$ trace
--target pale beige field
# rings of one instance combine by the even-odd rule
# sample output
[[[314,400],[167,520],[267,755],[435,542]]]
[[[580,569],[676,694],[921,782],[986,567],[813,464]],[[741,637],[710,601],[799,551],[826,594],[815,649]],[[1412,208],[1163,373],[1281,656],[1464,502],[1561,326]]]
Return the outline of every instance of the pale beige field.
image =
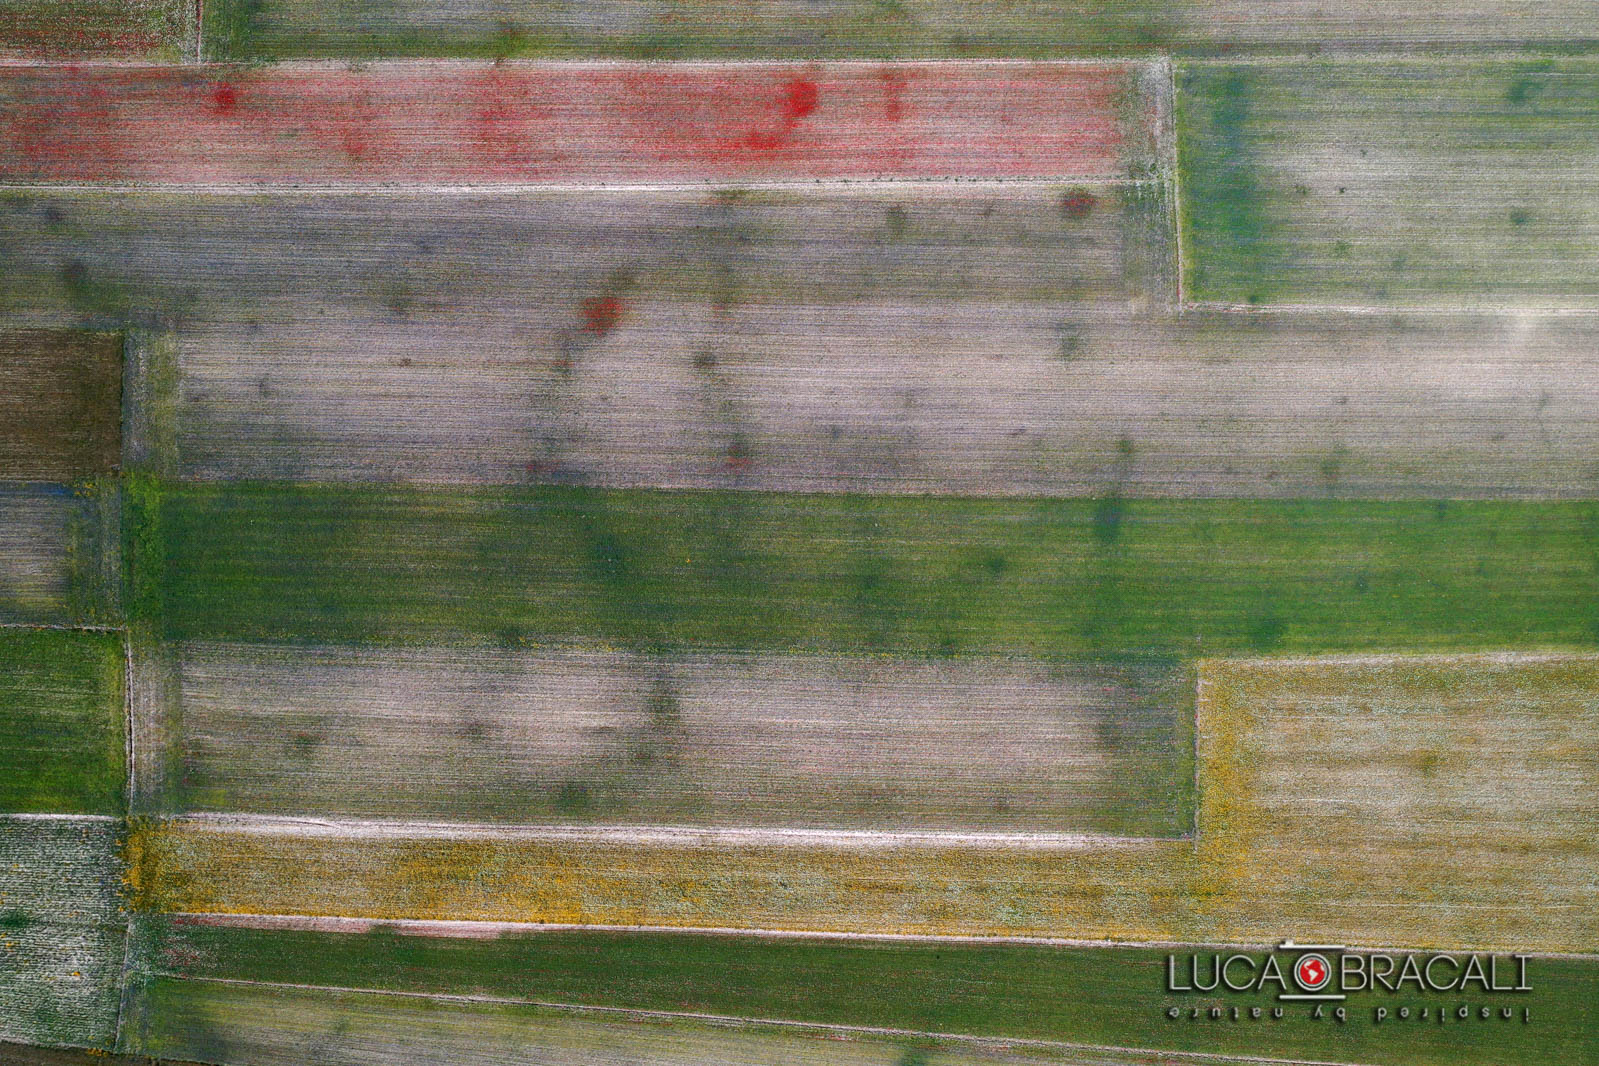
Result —
[[[1185,673],[1169,661],[1052,664],[1006,659],[909,660],[783,655],[656,656],[590,649],[377,649],[191,644],[174,649],[177,685],[167,717],[181,729],[173,754],[186,782],[178,809],[456,822],[674,825],[1176,834],[1189,824],[1184,749],[1191,743]],[[147,726],[135,746],[149,753],[174,740]]]
[[[145,427],[144,461],[186,477],[477,484],[578,483],[611,487],[944,494],[1415,498],[1445,496],[1577,497],[1599,486],[1599,378],[1589,357],[1599,335],[1593,321],[1552,316],[1189,316],[1171,321],[1049,303],[913,301],[725,307],[653,301],[636,306],[603,338],[586,335],[569,365],[553,358],[563,316],[533,326],[447,312],[390,320],[355,317],[310,332],[297,322],[196,330],[172,339],[167,373],[165,421]]]
[[[1594,825],[1599,776],[1599,658],[1475,656],[1205,662],[1201,667],[1198,711],[1200,808],[1197,840],[1136,841],[1105,837],[1025,846],[864,838],[830,843],[780,837],[607,839],[602,831],[569,838],[538,829],[447,830],[442,827],[179,819],[142,828],[133,844],[140,902],[168,910],[960,934],[1027,934],[1090,939],[1254,943],[1335,938],[1356,945],[1583,952],[1599,943]]]

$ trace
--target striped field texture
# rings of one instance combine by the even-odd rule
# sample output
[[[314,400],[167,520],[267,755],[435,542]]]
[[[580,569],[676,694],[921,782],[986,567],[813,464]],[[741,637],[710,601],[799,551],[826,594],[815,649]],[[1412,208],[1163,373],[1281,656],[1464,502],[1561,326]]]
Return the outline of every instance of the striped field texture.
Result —
[[[1599,941],[1599,911],[1593,906],[1599,850],[1592,828],[1599,820],[1599,662],[1590,657],[1500,655],[1209,662],[1201,666],[1199,700],[1199,862],[1214,874],[1211,889],[1236,900],[1231,927],[1264,938],[1295,911],[1304,915],[1294,926],[1359,943],[1531,943],[1577,952]],[[1496,898],[1515,900],[1513,910],[1485,904]]]
[[[1599,20],[1589,2],[905,0],[205,0],[0,1],[0,1039],[231,1066],[433,1064],[1167,1064],[1171,1062],[1583,1066],[1599,1060],[1599,184]],[[1363,998],[1352,1021],[1203,1019],[1184,1010],[1276,1001],[1166,993],[1164,957],[1205,946],[1254,952],[1287,939],[1389,949],[1532,952],[1526,1021],[1376,1025]]]
[[[1510,644],[1591,649],[1599,632],[1593,562],[1599,515],[1586,502],[1288,500],[1056,500],[587,490],[561,487],[474,490],[252,483],[209,484],[138,481],[130,487],[127,522],[138,532],[129,613],[169,640],[402,644],[607,643],[644,649],[755,649],[911,655],[998,654],[1052,658],[1135,652],[1186,655],[1426,650],[1496,650]]]
[[[184,0],[0,0],[0,58],[57,59],[105,58],[154,60],[168,62],[197,55],[197,6]]]
[[[13,180],[111,182],[437,182],[642,183],[885,178],[1109,178],[1146,175],[1155,167],[1164,80],[1153,65],[1037,64],[649,65],[382,63],[354,71],[333,65],[305,64],[241,70],[231,67],[0,68],[0,172]]]
[[[787,656],[645,656],[619,653],[444,649],[371,650],[187,644],[179,650],[179,694],[181,809],[503,823],[762,825],[804,827],[1176,834],[1189,826],[1186,679],[1169,661],[1041,664],[1006,660],[892,660]]]
[[[547,312],[407,308],[402,317],[371,308],[338,317],[196,328],[172,339],[162,470],[205,480],[397,481],[430,484],[578,483],[611,487],[1029,496],[1328,498],[1590,497],[1599,483],[1599,371],[1592,358],[1599,332],[1590,320],[1553,317],[1420,316],[1341,322],[1307,314],[1153,320],[1072,301],[1139,289],[1124,255],[1144,223],[1126,215],[1073,245],[1075,278],[1061,277],[1057,293],[963,301],[897,296],[874,283],[864,300],[782,305],[764,293],[730,305],[656,293],[617,299],[618,319],[602,332],[583,327],[572,296],[549,294]],[[1005,196],[983,199],[982,213],[1010,201],[1018,223],[1032,214]]]
[[[108,624],[118,621],[121,589],[119,496],[115,484],[103,479],[73,487],[43,483],[0,482],[0,624]]]
[[[0,195],[6,274],[0,305],[14,321],[265,325],[335,315],[334,325],[369,320],[377,334],[408,324],[462,316],[479,343],[539,345],[550,358],[578,359],[587,347],[634,323],[633,306],[654,299],[698,305],[709,316],[719,306],[770,304],[786,307],[959,300],[1066,306],[1158,300],[1162,199],[1132,189],[1044,185],[992,186],[939,183],[925,189],[870,185],[766,189],[461,190],[436,196],[424,190],[319,195],[288,192],[92,191],[13,190]]]
[[[0,479],[67,482],[109,472],[119,466],[123,339],[117,334],[64,331],[0,332],[0,470]]]
[[[86,631],[9,628],[0,628],[0,812],[110,815],[122,812],[127,775],[123,715],[124,658],[120,639],[114,634]]]

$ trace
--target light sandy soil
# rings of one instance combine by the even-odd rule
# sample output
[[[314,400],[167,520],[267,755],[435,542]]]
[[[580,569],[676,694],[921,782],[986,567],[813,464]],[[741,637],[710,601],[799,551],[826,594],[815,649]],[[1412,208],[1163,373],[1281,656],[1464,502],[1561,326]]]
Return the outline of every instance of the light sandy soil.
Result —
[[[178,739],[146,733],[135,746],[178,744],[188,809],[431,821],[1006,832],[1172,834],[1181,830],[1186,703],[1182,671],[1168,664],[1051,664],[975,659],[920,661],[767,655],[652,657],[620,652],[301,648],[205,644],[182,647],[177,664]]]

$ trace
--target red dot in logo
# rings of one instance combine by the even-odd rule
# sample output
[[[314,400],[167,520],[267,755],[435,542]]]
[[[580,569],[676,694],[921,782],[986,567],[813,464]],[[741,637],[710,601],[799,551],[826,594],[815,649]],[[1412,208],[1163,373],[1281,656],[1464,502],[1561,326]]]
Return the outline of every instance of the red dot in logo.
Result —
[[[1295,967],[1295,977],[1298,984],[1307,991],[1313,991],[1327,985],[1331,975],[1330,964],[1325,957],[1317,954],[1310,954],[1300,958]]]

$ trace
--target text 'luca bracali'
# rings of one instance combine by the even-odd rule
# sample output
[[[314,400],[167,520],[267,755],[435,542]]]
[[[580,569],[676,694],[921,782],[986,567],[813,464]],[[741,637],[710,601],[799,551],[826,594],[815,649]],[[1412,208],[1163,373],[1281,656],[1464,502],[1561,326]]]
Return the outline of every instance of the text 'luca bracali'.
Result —
[[[1342,945],[1283,942],[1272,952],[1211,950],[1166,955],[1166,992],[1171,995],[1195,994],[1206,997],[1206,1003],[1167,1006],[1166,1015],[1173,1019],[1279,1020],[1296,1014],[1314,1020],[1348,1021],[1352,1007],[1367,1006],[1371,1022],[1406,1021],[1440,1024],[1499,1021],[1528,1023],[1531,1009],[1514,997],[1532,991],[1525,954],[1388,952],[1349,949]],[[1379,1002],[1359,1003],[1375,997]]]

